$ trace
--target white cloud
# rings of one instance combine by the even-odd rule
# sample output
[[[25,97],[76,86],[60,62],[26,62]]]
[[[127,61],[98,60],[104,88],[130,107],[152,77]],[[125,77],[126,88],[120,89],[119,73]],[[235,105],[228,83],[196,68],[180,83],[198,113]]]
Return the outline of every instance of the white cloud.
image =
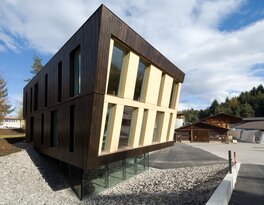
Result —
[[[116,0],[102,1],[71,0],[41,1],[13,0],[12,1],[4,0],[0,5],[0,40],[6,48],[13,49],[22,47],[14,38],[21,39],[29,45],[39,51],[53,53],[57,51],[94,11],[102,2],[159,50],[186,73],[186,77],[182,91],[181,108],[192,107],[199,108],[208,106],[213,99],[223,100],[227,97],[251,88],[263,82],[263,76],[256,76],[252,70],[256,64],[264,64],[264,43],[262,39],[264,35],[264,20],[255,23],[235,31],[220,32],[218,28],[228,16],[234,12],[238,12],[241,7],[246,4],[245,0],[203,0],[175,1],[167,0],[161,1],[157,0],[125,1]],[[7,31],[12,35],[7,38],[3,30]]]

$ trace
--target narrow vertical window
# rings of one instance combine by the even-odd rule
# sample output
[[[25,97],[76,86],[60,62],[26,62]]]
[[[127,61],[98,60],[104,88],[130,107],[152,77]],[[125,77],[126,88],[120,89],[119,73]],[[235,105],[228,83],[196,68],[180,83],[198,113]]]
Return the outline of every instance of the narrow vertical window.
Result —
[[[170,97],[169,108],[173,108],[174,106],[174,101],[176,89],[176,82],[174,79],[173,83]]]
[[[30,112],[32,112],[32,101],[33,95],[32,86],[30,89]]]
[[[30,142],[33,142],[34,138],[34,117],[31,117],[30,120]]]
[[[75,148],[75,106],[73,105],[71,106],[70,107],[70,135],[69,146],[69,150],[70,152],[74,152]]]
[[[126,147],[129,146],[130,131],[132,119],[133,118],[133,114],[135,110],[135,108],[127,106],[124,107],[122,122],[121,130],[120,135],[118,148]]]
[[[45,84],[44,99],[44,106],[47,107],[48,97],[48,74],[46,74],[45,77]]]
[[[38,97],[39,93],[39,86],[37,82],[34,86],[34,111],[38,110],[38,101],[39,95]]]
[[[70,54],[70,97],[72,97],[80,94],[81,84],[81,61],[80,46],[77,47],[77,48],[73,50]]]
[[[42,112],[41,117],[41,145],[45,144],[44,143],[44,115]]]
[[[172,124],[173,115],[171,112],[170,116],[168,128],[167,133],[167,140],[168,142],[170,138],[170,134],[171,126],[175,126],[173,125]]]
[[[105,124],[103,138],[102,142],[102,146],[101,151],[106,151],[107,144],[108,132],[109,134],[108,129],[108,127],[110,114],[114,105],[109,103],[107,109],[106,119]]]
[[[140,99],[142,87],[143,82],[144,72],[147,66],[146,65],[141,59],[139,62],[137,74],[135,89],[134,96],[134,100],[135,100],[139,101]]]
[[[53,147],[57,147],[58,143],[57,130],[57,111],[52,111],[51,114],[51,119],[50,123],[51,121],[50,130],[50,146]]]
[[[159,131],[160,132],[161,121],[163,113],[161,112],[157,112],[155,122],[154,130],[153,135],[152,142],[158,142],[160,141],[159,137],[160,139],[159,133],[160,135]]]
[[[147,109],[144,109],[143,120],[142,121],[141,132],[140,136],[139,145],[144,145],[144,136],[145,138],[144,133],[145,126],[147,121],[148,111]]]
[[[110,72],[109,76],[107,93],[113,95],[118,95],[120,81],[122,66],[123,68],[123,60],[126,54],[126,51],[118,45],[114,44],[112,57],[111,62]]]
[[[26,92],[25,95],[25,114],[27,114],[28,110],[28,92]]]
[[[62,64],[61,60],[58,64],[58,80],[57,78],[58,86],[58,97],[57,95],[58,99],[57,99],[59,103],[60,101],[61,103],[62,97]]]

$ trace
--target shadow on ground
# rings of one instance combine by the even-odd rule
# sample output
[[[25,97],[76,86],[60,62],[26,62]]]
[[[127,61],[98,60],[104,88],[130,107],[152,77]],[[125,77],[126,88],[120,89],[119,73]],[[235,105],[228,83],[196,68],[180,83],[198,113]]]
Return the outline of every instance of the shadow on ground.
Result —
[[[26,151],[33,162],[41,174],[44,179],[48,184],[53,191],[56,191],[64,189],[70,187],[66,178],[62,173],[60,169],[58,161],[47,156],[45,156],[39,153],[33,149],[32,148],[29,144],[25,143],[16,143],[15,146]]]

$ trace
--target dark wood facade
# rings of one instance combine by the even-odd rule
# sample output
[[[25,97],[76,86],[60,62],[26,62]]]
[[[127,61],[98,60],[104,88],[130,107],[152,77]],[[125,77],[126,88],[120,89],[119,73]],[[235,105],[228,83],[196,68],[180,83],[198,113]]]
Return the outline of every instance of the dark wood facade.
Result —
[[[156,144],[144,147],[126,150],[102,156],[98,156],[99,141],[100,135],[103,106],[106,83],[108,58],[110,39],[113,38],[124,44],[136,53],[148,60],[160,69],[175,79],[179,82],[183,82],[184,78],[184,73],[180,70],[167,59],[126,24],[103,5],[97,9],[97,10],[52,58],[44,67],[24,88],[24,117],[26,120],[26,135],[28,140],[33,142],[35,149],[42,153],[78,167],[88,170],[98,167],[101,165],[141,154],[169,146],[173,145],[173,141]],[[71,97],[70,92],[70,58],[71,52],[80,47],[81,59],[81,91],[79,95]],[[51,129],[51,111],[57,111],[57,121],[58,145],[55,147],[51,147],[50,137]],[[70,140],[70,109],[73,105],[75,109],[75,147],[74,152],[69,152]],[[61,85],[59,85],[59,79],[61,75]]]

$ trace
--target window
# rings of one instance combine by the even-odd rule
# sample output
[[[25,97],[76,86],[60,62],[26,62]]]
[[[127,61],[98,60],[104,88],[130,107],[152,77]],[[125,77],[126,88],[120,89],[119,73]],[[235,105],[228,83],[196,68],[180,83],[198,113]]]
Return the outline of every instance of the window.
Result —
[[[44,99],[44,106],[47,107],[48,97],[48,74],[45,74],[45,84]]]
[[[62,63],[61,60],[58,64],[58,80],[57,78],[58,86],[58,94],[57,98],[58,102],[61,102],[62,98]]]
[[[70,97],[72,97],[80,94],[81,84],[81,78],[80,80],[81,74],[81,61],[80,46],[77,47],[77,48],[73,50],[70,54]]]
[[[32,94],[33,96],[32,90],[32,86],[30,89],[30,112],[32,112]]]
[[[57,130],[57,111],[51,111],[51,119],[50,123],[51,121],[50,130],[50,146],[53,147],[57,147],[58,143]]]
[[[26,92],[25,95],[25,114],[27,114],[28,108],[28,92]]]
[[[174,108],[174,100],[176,99],[173,99],[177,96],[175,96],[176,88],[176,82],[174,79],[171,92],[170,99],[169,108]]]
[[[34,86],[34,111],[38,110],[38,93],[39,93],[38,89],[39,87],[37,82]]]
[[[141,132],[140,136],[139,145],[143,145],[144,143],[144,136],[145,138],[144,133],[145,126],[147,121],[148,111],[147,109],[144,109],[143,120],[142,121]]]
[[[75,148],[75,106],[73,105],[71,106],[70,107],[70,135],[69,146],[69,150],[70,152],[74,152]]]
[[[34,117],[31,117],[30,120],[30,140],[29,138],[30,142],[33,142],[34,138]]]
[[[137,74],[135,89],[134,96],[134,100],[138,100],[139,101],[140,99],[142,87],[143,82],[144,72],[147,66],[146,65],[141,59],[139,62]]]
[[[107,139],[108,135],[109,131],[108,133],[108,128],[110,113],[111,112],[113,107],[114,107],[114,104],[110,104],[109,102],[107,109],[106,119],[105,124],[103,138],[102,142],[102,146],[101,151],[106,151],[107,143]]]
[[[42,114],[41,117],[41,145],[45,144],[44,143],[44,114]]]
[[[160,135],[159,131],[160,133],[161,123],[163,113],[161,112],[157,112],[155,121],[155,125],[153,135],[152,142],[159,142],[160,140]]]
[[[123,60],[126,54],[126,51],[118,45],[114,44],[112,57],[110,71],[108,84],[108,88],[107,93],[113,95],[118,95],[119,85],[120,78],[121,76],[121,72],[123,64]]]
[[[171,126],[173,126],[172,123],[173,115],[171,112],[170,116],[168,128],[167,133],[167,141],[169,141],[170,135]]]
[[[135,111],[135,108],[127,106],[125,106],[124,109],[123,113],[123,117],[122,122],[120,135],[118,148],[126,147],[129,146],[130,129],[134,111]]]

